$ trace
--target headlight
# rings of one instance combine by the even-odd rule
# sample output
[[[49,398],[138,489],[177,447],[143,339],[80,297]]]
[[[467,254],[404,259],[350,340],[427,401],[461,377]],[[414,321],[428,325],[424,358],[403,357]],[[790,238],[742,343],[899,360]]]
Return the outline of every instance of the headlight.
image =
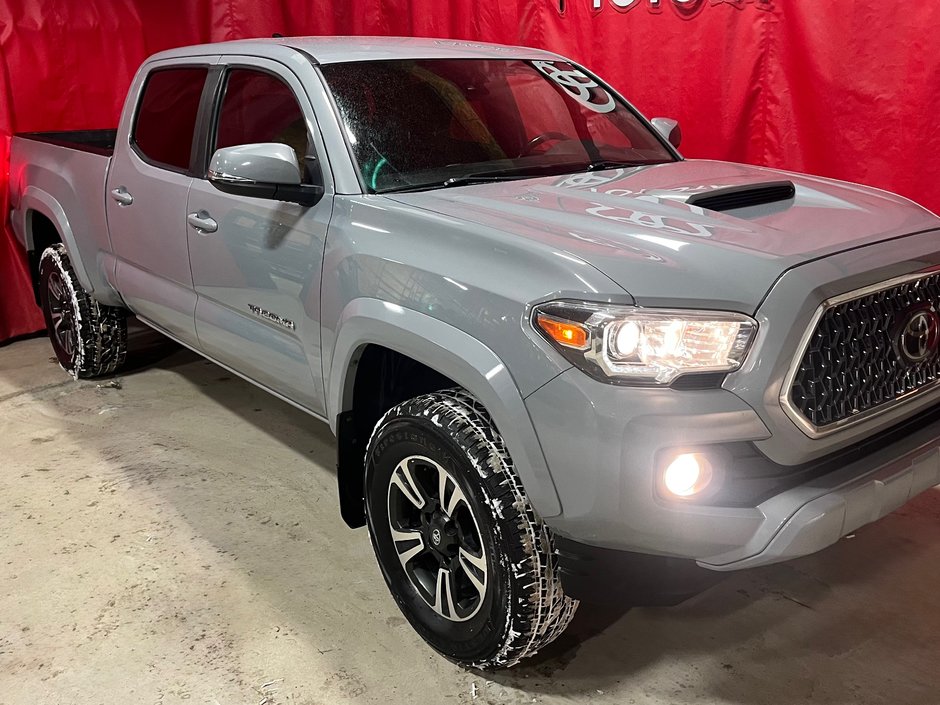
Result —
[[[562,301],[536,306],[532,323],[568,360],[595,378],[616,383],[647,385],[668,385],[681,375],[734,371],[741,365],[757,330],[757,322],[739,313],[689,310],[654,309]]]

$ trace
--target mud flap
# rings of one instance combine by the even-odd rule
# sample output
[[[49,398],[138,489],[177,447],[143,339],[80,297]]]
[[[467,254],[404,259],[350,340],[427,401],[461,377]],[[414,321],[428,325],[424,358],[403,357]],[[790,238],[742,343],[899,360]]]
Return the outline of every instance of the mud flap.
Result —
[[[354,411],[344,411],[337,416],[337,476],[340,510],[344,522],[351,528],[358,528],[366,525],[365,507],[364,448],[357,437]]]

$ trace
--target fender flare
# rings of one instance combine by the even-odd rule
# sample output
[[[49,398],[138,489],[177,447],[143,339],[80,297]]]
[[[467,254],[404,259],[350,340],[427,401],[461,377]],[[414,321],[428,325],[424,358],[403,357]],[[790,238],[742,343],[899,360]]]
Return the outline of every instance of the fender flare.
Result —
[[[544,519],[561,514],[561,505],[542,450],[520,392],[509,371],[493,351],[478,340],[449,324],[417,311],[372,298],[358,298],[346,305],[340,318],[327,381],[327,407],[331,425],[336,424],[338,415],[351,406],[353,383],[356,372],[355,360],[368,344],[380,345],[407,356],[448,377],[478,399],[485,406],[504,440],[532,505]]]
[[[47,217],[55,226],[69,255],[69,259],[81,286],[89,293],[94,293],[95,289],[88,275],[66,213],[57,200],[48,193],[34,186],[28,186],[21,197],[19,211],[23,220],[21,225],[27,251],[35,249],[31,230],[28,226],[27,215],[30,211],[35,211]]]

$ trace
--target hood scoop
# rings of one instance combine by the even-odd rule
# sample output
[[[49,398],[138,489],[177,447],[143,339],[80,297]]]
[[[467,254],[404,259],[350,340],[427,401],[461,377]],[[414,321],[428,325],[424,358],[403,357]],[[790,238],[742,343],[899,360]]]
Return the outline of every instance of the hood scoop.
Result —
[[[774,181],[736,186],[718,189],[693,195],[686,200],[686,204],[714,211],[720,212],[785,201],[795,197],[795,185],[790,181]]]

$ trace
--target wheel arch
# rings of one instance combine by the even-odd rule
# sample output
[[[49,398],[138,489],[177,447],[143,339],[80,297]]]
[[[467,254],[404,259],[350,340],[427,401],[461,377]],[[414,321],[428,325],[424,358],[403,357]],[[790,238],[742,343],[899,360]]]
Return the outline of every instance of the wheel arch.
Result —
[[[505,442],[532,505],[542,517],[556,516],[562,509],[538,440],[521,395],[509,371],[495,353],[479,340],[448,324],[423,313],[375,299],[355,299],[347,305],[340,319],[330,367],[326,372],[328,413],[338,439],[338,480],[343,518],[351,527],[364,524],[363,494],[365,438],[361,416],[357,421],[356,384],[374,374],[375,350],[380,349],[416,364],[429,371],[431,379],[419,375],[413,396],[432,391],[434,381],[461,387],[474,396],[485,406]],[[404,398],[389,404],[389,409]]]
[[[77,278],[82,287],[89,293],[94,293],[94,287],[86,269],[66,212],[61,205],[51,194],[34,186],[29,186],[21,196],[19,211],[22,219],[21,226],[27,251],[34,254],[30,256],[31,265],[34,258],[36,263],[35,271],[30,271],[33,277],[34,293],[37,285],[38,262],[42,252],[37,250],[37,246],[41,245],[43,249],[51,243],[45,241],[46,236],[43,230],[45,226],[44,219],[54,227],[61,243],[65,246]]]

